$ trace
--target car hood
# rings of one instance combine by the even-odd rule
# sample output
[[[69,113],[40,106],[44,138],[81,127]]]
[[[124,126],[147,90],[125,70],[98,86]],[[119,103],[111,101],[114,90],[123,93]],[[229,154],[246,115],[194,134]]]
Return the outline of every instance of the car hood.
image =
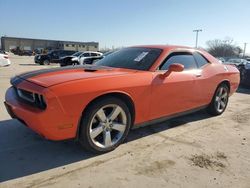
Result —
[[[72,57],[72,61],[76,61],[79,60],[79,57]]]
[[[71,58],[75,58],[77,56],[63,56],[58,59]]]
[[[43,87],[49,87],[63,83],[82,79],[88,79],[105,77],[110,76],[114,76],[132,73],[137,71],[136,70],[132,70],[117,68],[89,65],[86,65],[82,66],[73,66],[60,68],[46,69],[35,71],[24,73],[15,77],[11,80],[12,85],[16,85],[24,80],[34,83]]]
[[[35,55],[38,56],[46,56],[50,54],[37,54],[39,55]]]

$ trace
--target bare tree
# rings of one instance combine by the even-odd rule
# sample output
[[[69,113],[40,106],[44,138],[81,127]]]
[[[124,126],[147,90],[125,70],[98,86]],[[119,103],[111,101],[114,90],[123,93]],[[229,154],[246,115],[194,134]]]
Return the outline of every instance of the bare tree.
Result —
[[[207,41],[208,51],[210,53],[214,56],[217,57],[233,57],[237,56],[237,57],[241,54],[243,50],[238,46],[234,43],[233,39],[229,38],[224,39],[226,40],[214,39],[216,40],[211,40]]]

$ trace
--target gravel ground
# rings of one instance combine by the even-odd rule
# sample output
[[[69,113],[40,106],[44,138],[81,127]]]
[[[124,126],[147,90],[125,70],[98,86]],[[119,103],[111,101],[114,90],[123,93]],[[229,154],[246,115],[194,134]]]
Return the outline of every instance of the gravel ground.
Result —
[[[250,90],[240,88],[230,99],[228,107],[223,115],[216,117],[211,117],[203,111],[167,121],[161,124],[153,125],[131,131],[126,142],[114,151],[103,155],[94,155],[84,151],[78,143],[70,141],[55,142],[44,140],[17,121],[10,118],[3,105],[5,91],[9,86],[9,79],[17,73],[38,69],[46,68],[46,66],[35,65],[32,57],[20,57],[11,55],[10,59],[13,63],[10,67],[0,67],[0,175],[0,187],[80,187],[87,187],[91,188],[100,187],[139,187],[220,187],[250,187]]]

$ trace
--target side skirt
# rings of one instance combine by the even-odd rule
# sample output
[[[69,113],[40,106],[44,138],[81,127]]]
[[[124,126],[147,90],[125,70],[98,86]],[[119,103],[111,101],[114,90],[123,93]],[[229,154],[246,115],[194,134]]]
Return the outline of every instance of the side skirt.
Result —
[[[192,113],[199,111],[206,108],[209,105],[204,105],[206,106],[202,106],[197,108],[182,112],[174,114],[167,116],[166,116],[152,120],[145,122],[133,125],[131,129],[136,129],[141,127],[150,126],[148,125],[158,124],[168,120],[174,118],[186,115]]]

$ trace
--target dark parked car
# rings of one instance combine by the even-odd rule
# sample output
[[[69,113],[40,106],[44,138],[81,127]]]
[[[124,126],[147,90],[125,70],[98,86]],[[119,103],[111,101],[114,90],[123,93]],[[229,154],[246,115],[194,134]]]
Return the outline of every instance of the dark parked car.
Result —
[[[244,86],[250,86],[250,62],[244,59],[236,58],[232,59],[230,59],[226,62],[223,63],[225,64],[232,64],[236,66],[240,72],[240,84]]]
[[[9,50],[16,55],[23,56],[30,56],[34,53],[30,50],[24,50],[19,48],[21,47],[16,47],[16,48]]]
[[[61,58],[65,56],[69,56],[75,53],[77,51],[65,50],[54,50],[50,51],[50,52],[46,54],[42,54],[36,55],[34,59],[35,63],[42,65],[47,65],[51,63],[58,63],[60,58]]]
[[[231,58],[230,60],[229,58],[227,62],[226,60],[226,63],[233,64],[237,66],[243,65],[247,63],[248,63],[246,59],[236,58]]]
[[[249,62],[247,60],[238,58],[233,58],[228,60],[222,63],[224,64],[228,64],[235,65],[239,70],[240,72],[243,67],[244,69],[244,66]]]
[[[248,63],[247,63],[243,66],[242,66],[240,70],[240,74],[241,82],[240,80],[241,85],[250,87],[250,62]]]

